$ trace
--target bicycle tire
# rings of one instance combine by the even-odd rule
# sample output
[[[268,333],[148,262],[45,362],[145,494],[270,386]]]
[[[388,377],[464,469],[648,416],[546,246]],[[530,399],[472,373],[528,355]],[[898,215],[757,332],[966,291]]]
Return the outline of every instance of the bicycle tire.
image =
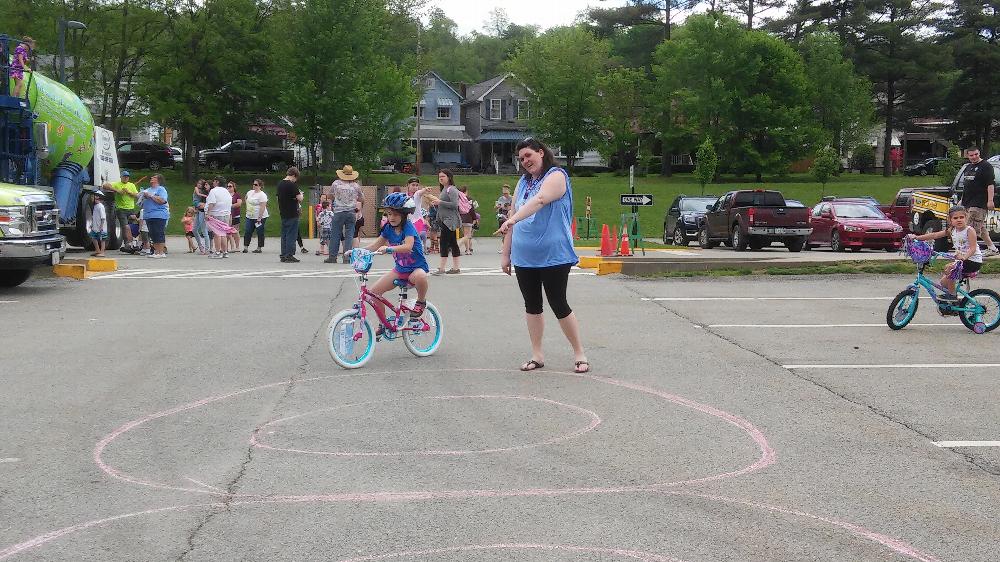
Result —
[[[899,330],[908,325],[915,315],[919,304],[918,291],[911,287],[896,295],[887,311],[886,318],[887,325],[894,330]]]
[[[970,291],[969,295],[980,304],[986,305],[980,302],[976,297],[982,295],[993,301],[994,310],[992,318],[988,319],[981,317],[978,321],[983,323],[985,327],[984,333],[994,330],[1000,323],[1000,296],[995,291],[988,289],[981,288]],[[959,315],[962,322],[969,330],[976,331],[975,326],[977,321],[973,315],[967,312],[961,312]],[[958,306],[965,307],[968,299],[963,299]]]
[[[438,310],[433,304],[428,302],[425,307],[422,319],[431,325],[431,331],[430,344],[424,345],[416,341],[423,336],[427,336],[429,332],[416,332],[408,330],[401,333],[401,335],[405,346],[412,354],[418,357],[424,357],[429,356],[435,353],[439,347],[443,339],[444,331],[443,321]]]
[[[334,316],[329,325],[327,338],[328,350],[331,356],[337,364],[346,369],[353,369],[362,367],[371,359],[375,345],[375,335],[368,321],[361,319],[356,309],[346,309]],[[362,335],[361,340],[352,343],[348,350],[338,349],[342,343],[339,336],[345,320],[362,323]],[[354,357],[354,351],[360,351],[360,356]],[[356,350],[355,346],[363,346]]]

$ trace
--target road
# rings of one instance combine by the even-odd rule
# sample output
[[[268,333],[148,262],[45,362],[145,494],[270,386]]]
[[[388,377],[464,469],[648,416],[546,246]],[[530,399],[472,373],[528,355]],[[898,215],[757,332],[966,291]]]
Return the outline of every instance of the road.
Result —
[[[310,254],[302,264],[279,264],[275,254],[235,255],[224,261],[176,254],[165,260],[124,259],[122,271],[78,282],[42,277],[0,295],[5,328],[0,463],[0,560],[116,561],[135,560],[421,560],[476,561],[997,560],[1000,446],[951,446],[943,441],[1000,441],[997,334],[978,336],[923,303],[913,326],[893,333],[883,323],[888,300],[909,281],[905,276],[856,276],[642,280],[577,272],[571,279],[570,301],[579,317],[593,373],[573,375],[571,353],[548,312],[546,370],[525,374],[515,368],[529,356],[516,282],[497,271],[494,249],[486,243],[463,262],[463,275],[433,278],[430,297],[445,317],[445,341],[436,356],[418,360],[398,342],[380,343],[366,368],[347,372],[334,365],[325,348],[326,322],[356,296],[355,276],[343,265],[326,265]],[[1000,289],[994,278],[976,284]]]

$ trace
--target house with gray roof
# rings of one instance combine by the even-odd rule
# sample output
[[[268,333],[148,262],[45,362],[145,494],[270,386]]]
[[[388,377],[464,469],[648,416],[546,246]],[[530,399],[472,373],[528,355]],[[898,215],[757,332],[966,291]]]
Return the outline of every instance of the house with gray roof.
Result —
[[[463,96],[435,72],[431,71],[422,77],[423,94],[414,110],[415,123],[409,138],[403,140],[414,147],[419,141],[422,161],[421,170],[428,169],[432,171],[442,167],[468,167],[473,141],[463,124],[461,110]]]
[[[462,105],[463,122],[473,141],[469,162],[473,169],[497,173],[514,173],[518,168],[515,150],[516,143],[531,135],[528,122],[531,112],[528,89],[510,74],[505,74],[465,88],[465,100]]]

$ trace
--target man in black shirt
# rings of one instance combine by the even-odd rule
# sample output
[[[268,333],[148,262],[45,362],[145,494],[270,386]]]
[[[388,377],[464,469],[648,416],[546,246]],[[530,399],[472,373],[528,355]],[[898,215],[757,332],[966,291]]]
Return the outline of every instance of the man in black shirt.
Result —
[[[295,263],[300,261],[295,255],[295,247],[299,226],[299,213],[300,203],[304,198],[296,183],[299,177],[299,171],[295,166],[287,168],[286,177],[277,184],[277,197],[281,221],[281,253],[280,258],[281,262],[290,262]]]
[[[979,148],[973,147],[966,152],[970,162],[963,171],[963,193],[961,203],[968,209],[969,223],[976,231],[978,236],[985,241],[987,248],[986,255],[995,255],[999,252],[990,237],[986,222],[987,212],[994,210],[995,176],[993,166],[988,162],[981,160]]]

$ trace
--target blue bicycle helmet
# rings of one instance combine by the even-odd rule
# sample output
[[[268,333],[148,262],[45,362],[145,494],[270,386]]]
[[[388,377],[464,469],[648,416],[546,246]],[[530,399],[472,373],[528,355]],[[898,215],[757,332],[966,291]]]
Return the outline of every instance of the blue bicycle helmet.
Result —
[[[401,213],[409,213],[415,211],[415,204],[412,198],[401,192],[395,192],[386,196],[383,202],[383,207],[386,208],[395,210]]]

